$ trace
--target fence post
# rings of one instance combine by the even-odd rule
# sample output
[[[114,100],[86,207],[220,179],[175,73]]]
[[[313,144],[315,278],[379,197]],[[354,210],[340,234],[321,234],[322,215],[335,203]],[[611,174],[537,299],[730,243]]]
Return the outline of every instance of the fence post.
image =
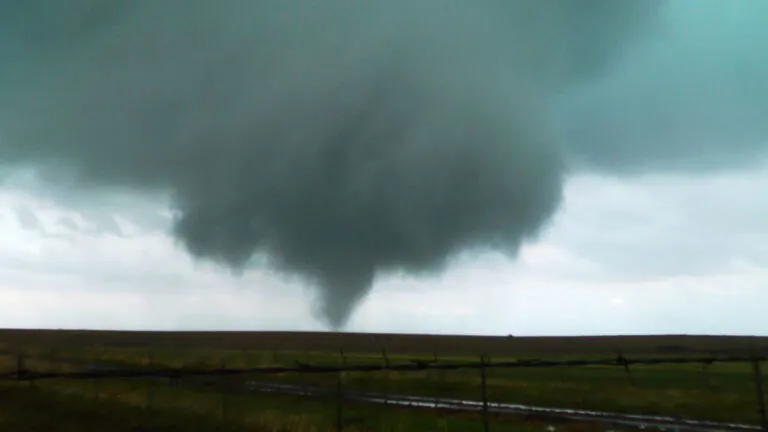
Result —
[[[222,373],[219,377],[219,390],[221,393],[221,398],[220,403],[221,405],[220,409],[220,413],[222,421],[226,421],[228,417],[227,394],[226,381],[226,377],[223,372],[226,368],[226,360],[222,357],[220,367]]]
[[[625,357],[621,351],[619,351],[617,357],[617,364],[623,367],[630,383],[635,388],[636,384],[631,373],[629,366],[629,360]]]
[[[439,409],[440,405],[440,395],[443,391],[443,387],[445,384],[443,381],[443,370],[439,366],[440,361],[437,354],[436,350],[433,354],[433,363],[435,367],[434,372],[434,379],[437,386],[434,397],[434,404],[435,408],[439,414],[441,422],[445,422],[449,411],[443,409]],[[447,425],[442,427],[447,428]]]
[[[26,374],[27,371],[25,367],[25,363],[23,354],[19,354],[17,355],[16,364],[16,376],[17,380],[22,380]]]
[[[389,370],[390,366],[390,362],[385,348],[382,348],[382,355],[386,369]]]
[[[752,360],[752,366],[754,374],[757,400],[758,406],[758,410],[761,420],[761,424],[763,431],[768,431],[768,414],[766,410],[761,368],[760,360],[756,358]]]
[[[442,389],[440,388],[442,383],[441,380],[441,370],[437,367],[438,361],[437,353],[435,351],[433,354],[433,366],[435,366],[432,373],[434,382],[437,384],[437,388],[435,392],[434,402],[434,408],[438,410],[440,399],[439,395]]]
[[[484,431],[489,432],[489,418],[488,407],[487,384],[487,380],[486,359],[484,355],[480,357],[481,361],[481,379],[482,393],[483,413],[483,417]]]
[[[47,355],[48,371],[48,372],[53,373],[57,372],[55,369],[55,364],[53,359],[57,357],[56,353],[56,349],[55,347],[51,347],[48,351]]]
[[[101,365],[98,365],[98,361],[93,347],[92,346],[90,354],[90,362],[93,372],[98,373],[101,369]],[[95,377],[91,379],[91,387],[92,397],[97,400],[99,399],[99,391],[98,378]]]
[[[714,387],[711,382],[710,377],[710,366],[712,365],[712,361],[704,361],[702,364],[702,371],[704,375],[704,379],[705,383],[706,386],[709,391],[713,391]]]
[[[340,371],[337,378],[337,432],[343,432],[343,393],[342,372]]]
[[[347,360],[343,348],[339,349],[341,363],[341,367],[338,373],[337,380],[337,431],[340,432],[344,429],[343,404],[343,367],[347,365]]]
[[[146,392],[146,405],[149,410],[152,410],[154,404],[153,389],[152,376],[148,374],[143,378],[145,378]],[[153,357],[151,349],[147,351],[147,355],[146,364],[148,370],[154,367]]]
[[[300,377],[303,389],[303,395],[301,396],[309,397],[310,395],[312,384],[314,384],[314,382],[308,382],[309,377],[313,376],[312,375],[311,373],[300,373]],[[311,364],[310,363],[306,363],[307,368],[311,368]]]
[[[390,363],[386,349],[387,348],[382,348],[381,350],[383,362],[384,369],[384,373],[386,384],[386,390],[384,393],[384,403],[385,407],[389,405],[389,393],[391,392],[392,386],[391,376]]]

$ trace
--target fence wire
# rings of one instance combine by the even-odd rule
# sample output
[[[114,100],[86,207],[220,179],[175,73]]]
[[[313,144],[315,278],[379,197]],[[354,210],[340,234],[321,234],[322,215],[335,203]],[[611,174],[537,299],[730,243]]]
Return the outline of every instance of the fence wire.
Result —
[[[343,364],[335,366],[330,365],[314,365],[296,361],[296,366],[290,367],[280,366],[245,368],[228,368],[224,367],[207,369],[155,367],[151,365],[136,368],[124,367],[114,370],[103,370],[64,372],[52,372],[38,371],[20,368],[0,374],[0,378],[24,381],[50,379],[99,379],[145,377],[153,377],[175,379],[198,376],[267,375],[291,373],[310,374],[336,374],[344,372],[381,372],[388,371],[411,372],[430,370],[489,369],[498,368],[535,368],[558,367],[613,366],[627,367],[635,365],[696,364],[710,365],[720,363],[749,363],[767,361],[768,357],[759,357],[747,356],[652,358],[631,359],[620,357],[596,360],[592,359],[553,361],[536,359],[532,360],[461,362],[445,362],[430,360],[394,364],[387,362],[383,364],[369,364],[357,365]]]
[[[281,366],[230,368],[222,361],[216,368],[185,367],[173,368],[153,363],[150,356],[145,365],[117,365],[105,369],[59,372],[38,370],[27,367],[27,360],[37,358],[17,356],[14,369],[0,374],[0,380],[31,382],[52,379],[90,380],[140,378],[165,378],[172,385],[186,378],[201,377],[218,377],[222,379],[242,375],[260,375],[297,374],[304,375],[335,374],[339,377],[335,388],[324,389],[307,386],[305,382],[298,384],[253,383],[258,391],[290,394],[313,397],[335,397],[337,406],[337,430],[341,431],[345,426],[343,401],[374,401],[385,404],[415,406],[426,406],[431,403],[435,409],[442,409],[477,412],[481,414],[485,431],[489,431],[489,419],[492,414],[521,413],[521,407],[564,419],[597,421],[607,424],[641,424],[661,426],[684,426],[686,430],[708,431],[717,430],[768,431],[768,427],[760,367],[760,362],[767,361],[768,357],[751,355],[689,357],[628,358],[621,354],[615,357],[599,359],[577,359],[563,360],[521,359],[509,361],[491,361],[490,357],[480,356],[478,361],[442,361],[435,355],[433,359],[408,361],[403,363],[394,362],[382,351],[383,362],[379,364],[349,364],[345,353],[340,350],[340,363],[335,365],[312,364],[308,354],[305,362],[294,360],[294,366]],[[670,418],[531,407],[490,402],[486,390],[487,370],[495,369],[609,366],[622,368],[632,381],[630,367],[679,364],[701,364],[706,369],[712,364],[749,363],[753,365],[759,412],[762,422],[760,426],[728,424]],[[416,396],[369,393],[345,389],[342,378],[343,373],[408,372],[458,370],[478,370],[481,382],[482,400],[475,402],[435,398],[430,402]],[[221,406],[221,418],[228,417],[227,400],[222,395]],[[151,406],[151,385],[147,389],[147,403]],[[62,363],[71,363],[76,360],[56,359]]]

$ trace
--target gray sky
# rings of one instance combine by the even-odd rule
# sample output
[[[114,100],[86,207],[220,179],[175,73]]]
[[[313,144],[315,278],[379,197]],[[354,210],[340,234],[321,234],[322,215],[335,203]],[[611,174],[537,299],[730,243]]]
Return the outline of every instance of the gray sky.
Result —
[[[0,94],[0,172],[3,176],[0,262],[4,315],[8,326],[187,328],[340,328],[353,330],[471,332],[528,334],[674,332],[765,333],[757,317],[768,258],[765,247],[768,98],[767,1],[643,0],[465,2],[460,0],[268,1],[248,3],[196,0],[113,2],[37,0],[42,4],[18,1],[0,7]]]

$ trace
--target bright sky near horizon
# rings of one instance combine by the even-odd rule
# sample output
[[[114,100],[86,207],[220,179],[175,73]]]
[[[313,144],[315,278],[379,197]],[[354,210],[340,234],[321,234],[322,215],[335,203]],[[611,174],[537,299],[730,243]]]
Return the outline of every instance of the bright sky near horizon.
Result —
[[[391,278],[381,280],[353,316],[349,331],[548,335],[675,333],[742,334],[768,335],[768,323],[763,312],[768,300],[768,201],[757,199],[768,187],[768,169],[742,173],[692,177],[644,177],[628,180],[580,176],[567,183],[565,205],[540,240],[525,246],[517,262],[493,254],[463,261],[443,276],[423,279]],[[323,330],[323,325],[310,316],[311,296],[301,284],[287,281],[265,271],[252,271],[239,278],[211,265],[197,264],[157,225],[142,226],[106,209],[84,216],[58,207],[56,203],[17,188],[0,191],[0,327],[139,329],[171,329]]]

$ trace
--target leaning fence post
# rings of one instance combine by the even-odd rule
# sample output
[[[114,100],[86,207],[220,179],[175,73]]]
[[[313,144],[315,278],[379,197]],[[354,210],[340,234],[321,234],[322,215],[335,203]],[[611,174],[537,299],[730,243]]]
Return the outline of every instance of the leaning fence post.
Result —
[[[768,414],[766,410],[761,368],[760,360],[756,358],[752,360],[752,366],[754,375],[758,408],[758,412],[760,416],[762,429],[764,431],[768,431]]]
[[[617,364],[623,367],[630,383],[634,388],[636,384],[631,373],[629,366],[630,362],[623,354],[620,350],[617,356]]]
[[[484,431],[489,432],[489,420],[488,405],[487,386],[487,382],[486,359],[484,355],[480,357],[481,361],[481,379],[482,393],[483,413],[483,417]]]

